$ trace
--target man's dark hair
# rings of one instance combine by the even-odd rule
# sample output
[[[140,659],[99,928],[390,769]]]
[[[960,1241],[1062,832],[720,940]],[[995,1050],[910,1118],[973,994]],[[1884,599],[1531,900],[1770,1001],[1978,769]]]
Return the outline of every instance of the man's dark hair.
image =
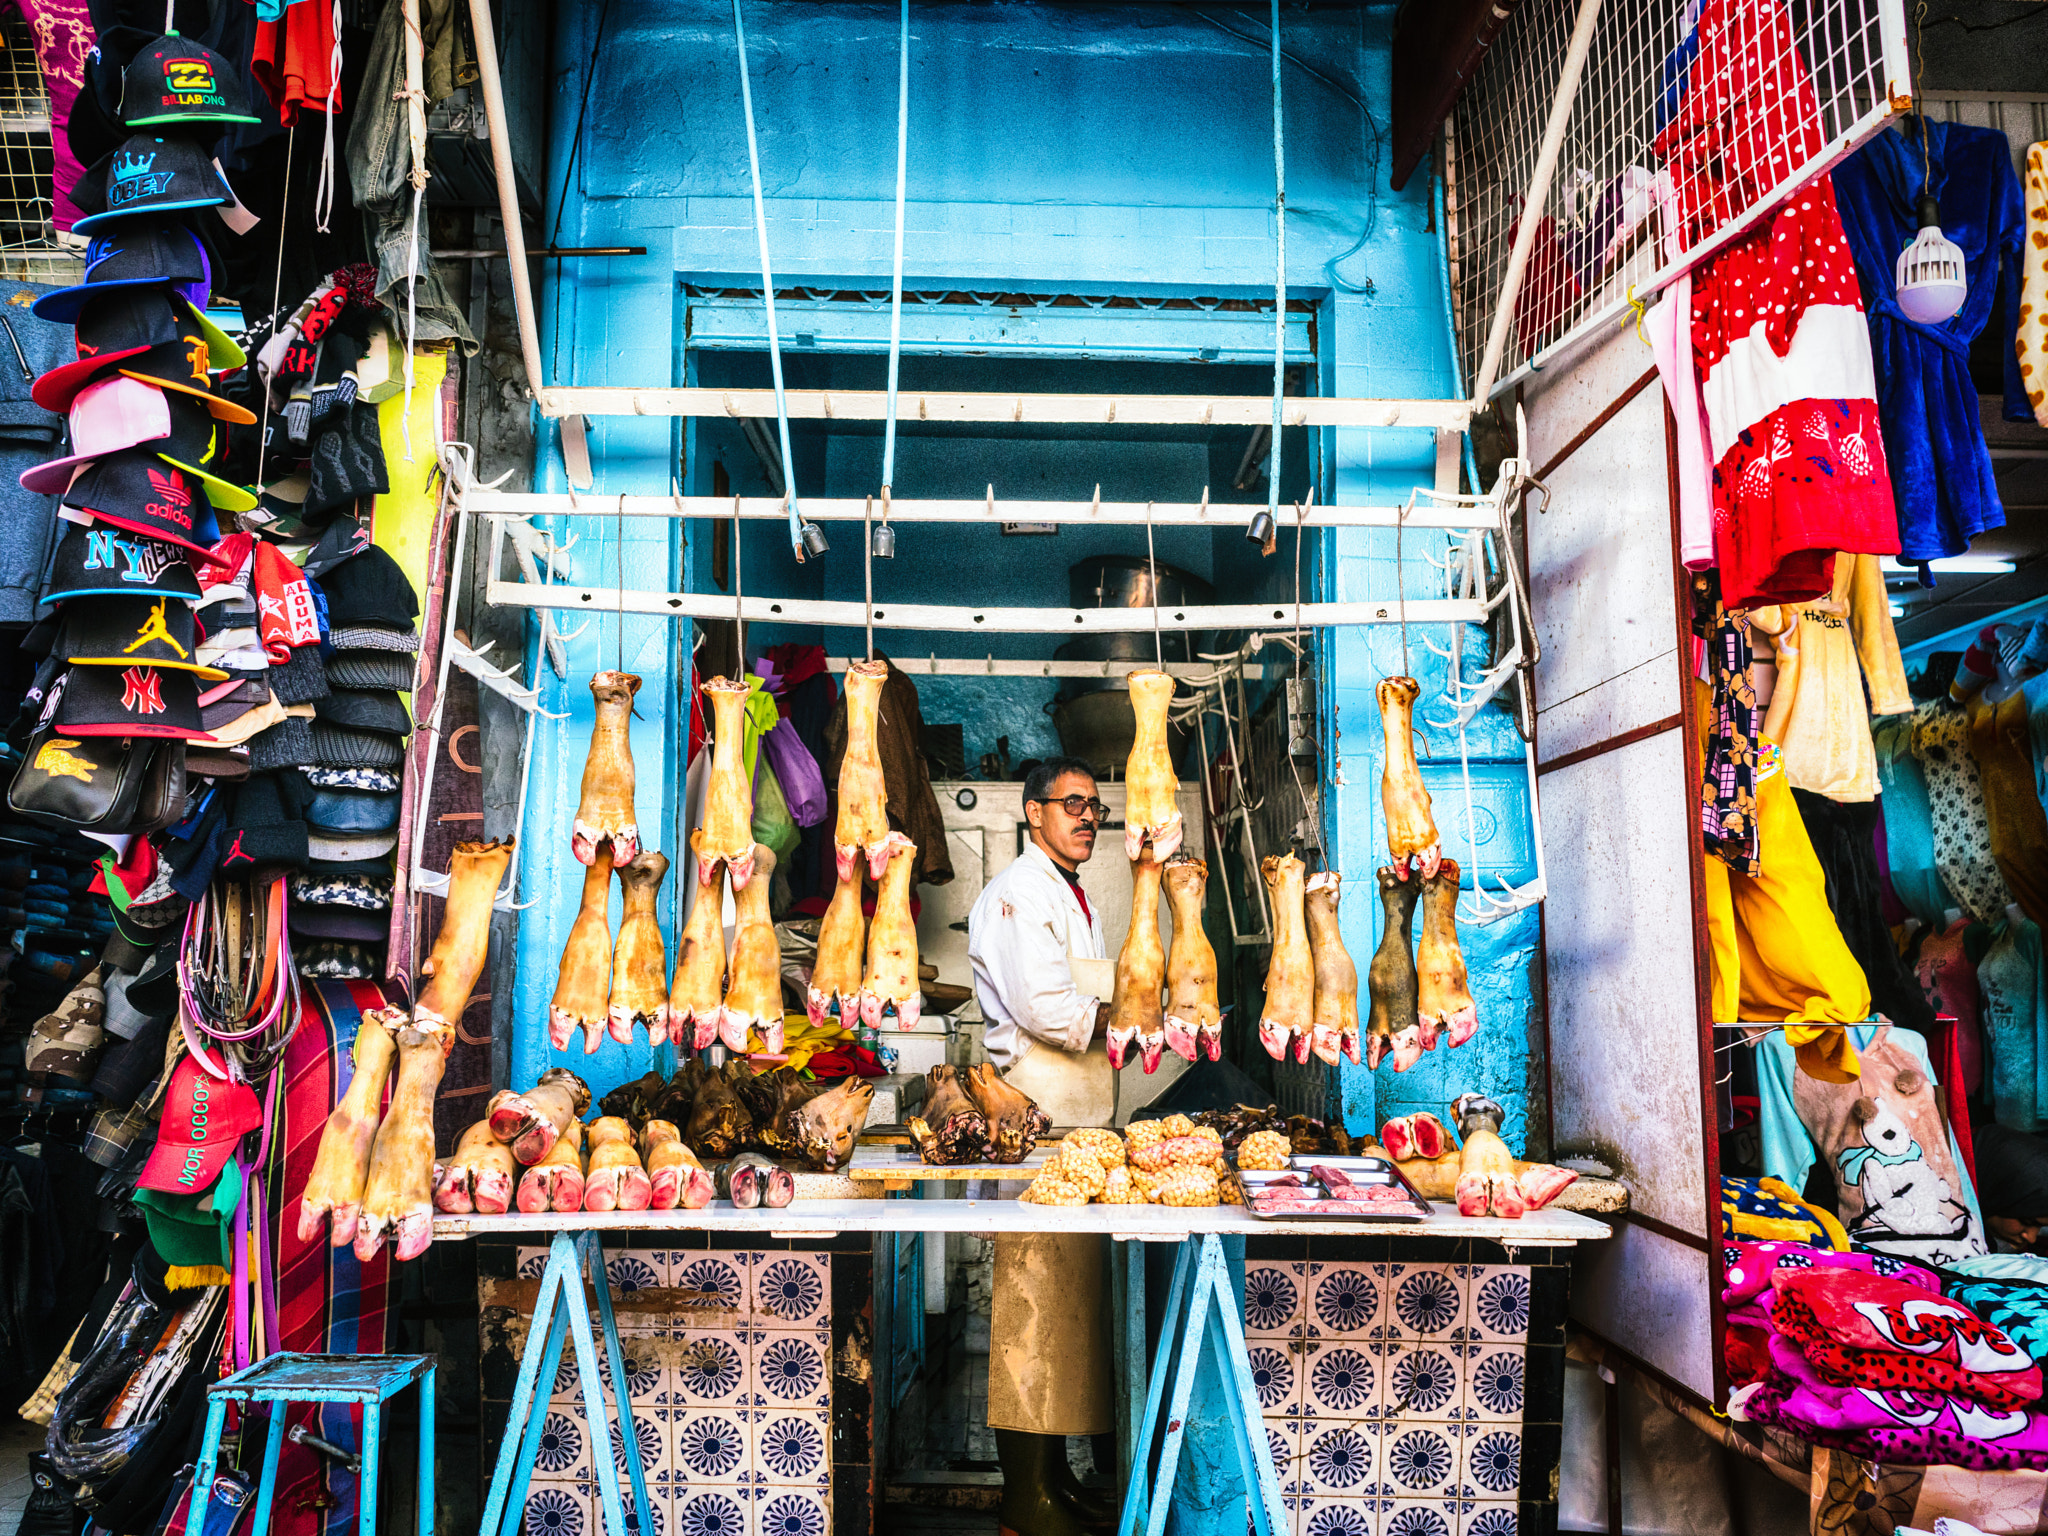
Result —
[[[1052,785],[1068,773],[1078,773],[1094,781],[1096,777],[1094,766],[1085,760],[1071,756],[1057,756],[1040,761],[1028,771],[1023,783],[1023,799],[1026,804],[1046,798]]]

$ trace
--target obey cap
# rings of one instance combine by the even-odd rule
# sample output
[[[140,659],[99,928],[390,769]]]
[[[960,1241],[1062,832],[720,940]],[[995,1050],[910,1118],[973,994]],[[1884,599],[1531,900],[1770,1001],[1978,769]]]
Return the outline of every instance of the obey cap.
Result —
[[[210,548],[220,537],[211,505],[199,479],[147,450],[134,449],[97,460],[72,484],[65,496],[64,506],[91,514],[94,520],[178,545],[211,562],[216,560]]]
[[[88,383],[72,400],[69,417],[70,456],[34,466],[20,475],[22,487],[37,494],[61,493],[70,483],[77,467],[102,456],[168,438],[172,429],[170,411],[163,391],[121,375]]]
[[[123,122],[131,129],[167,124],[256,123],[261,120],[249,110],[249,102],[236,69],[228,60],[199,42],[171,32],[144,48],[128,65],[123,74],[120,109]]]
[[[123,668],[99,666],[75,666],[64,674],[56,714],[58,728],[68,735],[173,738],[213,743],[201,725],[195,676],[188,671],[133,665]]]
[[[73,200],[80,206],[98,208],[75,222],[74,229],[89,234],[132,217],[227,204],[236,200],[208,153],[191,139],[140,134],[130,137],[110,156],[93,166],[79,182]]]
[[[138,1187],[174,1195],[197,1195],[215,1184],[242,1137],[263,1125],[260,1103],[249,1085],[213,1078],[189,1054],[172,1070],[156,1143],[138,1180]]]
[[[140,664],[189,672],[199,677],[217,681],[228,677],[220,668],[200,664],[195,658],[197,643],[195,618],[190,604],[163,597],[137,597],[86,599],[67,605],[56,655],[75,666],[107,667]]]
[[[149,352],[150,348],[182,343],[195,331],[206,346],[208,368],[212,370],[239,368],[247,359],[243,352],[219,326],[179,295],[149,288],[124,288],[111,291],[88,302],[77,317],[75,334],[76,360],[40,376],[31,392],[37,403],[52,411],[67,410],[84,386],[106,375],[116,364]]]
[[[61,534],[53,560],[46,604],[57,604],[77,598],[105,595],[163,596],[190,601],[200,598],[200,585],[182,547],[108,524],[59,519]]]
[[[74,323],[86,304],[108,292],[132,287],[175,291],[201,310],[211,299],[211,258],[205,243],[195,231],[170,220],[155,224],[136,223],[92,239],[87,246],[84,283],[42,295],[30,308],[38,318],[59,323]]]

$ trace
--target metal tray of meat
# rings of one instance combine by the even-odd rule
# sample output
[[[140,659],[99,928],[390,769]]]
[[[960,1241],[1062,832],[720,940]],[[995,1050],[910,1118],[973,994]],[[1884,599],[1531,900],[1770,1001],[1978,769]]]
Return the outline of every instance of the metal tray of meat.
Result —
[[[1430,1220],[1434,1212],[1395,1165],[1381,1158],[1306,1154],[1291,1158],[1288,1171],[1240,1171],[1236,1175],[1246,1208],[1256,1219],[1272,1221],[1343,1219],[1364,1222],[1413,1222]],[[1319,1165],[1345,1177],[1356,1187],[1399,1191],[1391,1196],[1361,1200],[1336,1198],[1311,1170]],[[1289,1202],[1285,1209],[1259,1209],[1259,1197],[1278,1186],[1285,1188],[1296,1178],[1311,1197]]]

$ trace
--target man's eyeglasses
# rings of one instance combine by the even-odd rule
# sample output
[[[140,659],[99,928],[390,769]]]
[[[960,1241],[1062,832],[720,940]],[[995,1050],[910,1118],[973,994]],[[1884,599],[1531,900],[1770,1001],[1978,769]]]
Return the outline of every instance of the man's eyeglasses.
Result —
[[[1034,803],[1049,804],[1059,804],[1069,816],[1078,819],[1086,815],[1098,822],[1106,820],[1110,808],[1097,798],[1075,794],[1064,797],[1037,797]]]

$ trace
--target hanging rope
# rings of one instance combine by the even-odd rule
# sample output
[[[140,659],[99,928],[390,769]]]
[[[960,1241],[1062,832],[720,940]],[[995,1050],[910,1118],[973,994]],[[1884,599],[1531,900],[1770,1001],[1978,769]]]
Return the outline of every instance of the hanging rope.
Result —
[[[863,542],[865,608],[866,660],[874,660],[873,630],[874,618],[873,591],[873,528],[872,524],[873,496],[866,499],[864,513]]]
[[[805,561],[803,522],[796,490],[777,323],[774,280],[772,276],[754,114],[752,104],[742,0],[733,0],[733,13],[761,273],[772,376],[778,419],[779,442],[792,548],[798,563]]]
[[[1148,566],[1151,588],[1151,602],[1155,641],[1155,659],[1160,671],[1164,670],[1159,601],[1159,576],[1154,548],[1153,525],[1153,502],[1148,499],[1146,517]]]
[[[897,168],[891,302],[891,325],[887,383],[888,399],[881,489],[884,527],[888,525],[893,484],[899,378],[907,169],[907,123],[909,76],[909,21],[908,0],[902,0],[900,11],[899,102],[897,133]],[[872,656],[872,603],[870,579],[869,660]],[[863,531],[872,552],[872,530]]]
[[[1279,0],[1271,0],[1271,61],[1275,179],[1276,249],[1274,373],[1273,400],[1268,469],[1269,497],[1267,510],[1269,517],[1277,517],[1281,467],[1282,405],[1284,378],[1286,313],[1284,133],[1281,67],[1282,63]]]
[[[1295,617],[1292,643],[1294,696],[1290,704],[1298,705],[1301,699],[1302,627],[1301,549],[1303,538],[1305,515],[1303,504],[1297,500],[1295,507],[1297,519],[1293,566],[1293,587]],[[1286,755],[1306,820],[1312,823],[1320,822],[1316,806],[1312,803],[1290,743]]]
[[[733,505],[734,530],[733,539],[734,592],[735,602],[736,648],[739,670],[743,673],[745,669],[744,654],[744,624],[741,543],[742,520],[740,515],[741,499],[735,494]]]
[[[271,408],[271,380],[261,378],[263,402],[262,422],[259,426],[256,484],[262,486],[265,459],[267,455],[267,423]],[[282,267],[284,252],[286,222],[280,206],[279,221],[278,252],[274,281],[271,323],[274,334],[280,318]],[[283,186],[288,189],[295,134],[295,123],[288,131]]]

